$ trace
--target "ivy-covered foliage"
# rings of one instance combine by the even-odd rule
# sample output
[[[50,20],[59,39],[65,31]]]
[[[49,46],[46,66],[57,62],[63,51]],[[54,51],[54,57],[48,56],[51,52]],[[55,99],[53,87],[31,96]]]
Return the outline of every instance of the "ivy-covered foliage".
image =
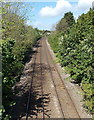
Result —
[[[93,20],[94,12],[91,8],[86,14],[82,14],[77,20],[77,22],[73,24],[73,26],[67,29],[66,32],[62,31],[60,36],[57,39],[57,34],[52,35],[48,38],[52,48],[56,53],[57,51],[57,56],[58,56],[61,62],[61,65],[69,72],[71,77],[74,81],[74,82],[78,84],[82,87],[83,91],[84,101],[84,106],[90,113],[94,114],[94,55],[93,57],[94,51],[94,22]],[[56,46],[56,42],[58,41],[58,43]],[[56,39],[54,39],[55,37],[56,35]]]
[[[2,48],[2,89],[3,99],[2,97],[3,107],[2,105],[3,109],[2,110],[3,114],[2,119],[7,120],[11,118],[9,117],[12,117],[7,114],[10,107],[14,105],[13,97],[15,94],[12,89],[12,88],[15,84],[15,83],[19,81],[19,78],[22,72],[26,58],[27,55],[29,51],[32,51],[32,49],[37,40],[40,36],[38,30],[33,28],[31,27],[33,26],[27,26],[25,23],[25,19],[17,14],[13,12],[13,6],[11,6],[11,4],[7,3],[6,3],[2,5],[2,21],[1,19],[2,25],[2,39],[0,42],[0,48]],[[18,2],[17,4],[19,4]],[[1,109],[0,111],[1,113]]]

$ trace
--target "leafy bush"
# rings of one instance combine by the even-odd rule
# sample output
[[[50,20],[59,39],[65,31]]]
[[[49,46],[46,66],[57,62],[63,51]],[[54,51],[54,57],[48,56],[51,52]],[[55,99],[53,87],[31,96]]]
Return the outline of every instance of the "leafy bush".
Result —
[[[55,32],[53,33],[48,37],[49,39],[48,38],[50,45],[51,43],[51,46],[54,52],[57,53],[59,49],[58,47],[59,45],[59,39],[58,39],[60,35],[61,37],[61,33],[59,32]]]
[[[14,9],[9,9],[9,7],[12,7],[11,4],[7,4],[5,3],[2,7],[2,34],[3,32],[2,39],[3,39],[0,43],[0,48],[2,48],[2,82],[3,100],[3,107],[2,111],[3,113],[3,117],[2,119],[6,120],[10,119],[11,116],[8,115],[8,111],[10,107],[14,105],[16,103],[13,100],[13,96],[15,96],[15,94],[12,89],[12,88],[15,84],[15,83],[19,81],[19,78],[22,72],[26,58],[27,55],[30,50],[32,51],[33,46],[35,45],[37,40],[40,36],[38,30],[35,29],[31,26],[27,26],[25,23],[25,22],[24,18],[20,16],[12,11]]]
[[[94,101],[93,103],[94,96],[93,90],[94,92],[94,55],[93,57],[94,52],[93,47],[94,49],[94,24],[93,19],[92,19],[94,15],[94,12],[91,8],[86,14],[82,14],[78,19],[77,21],[72,27],[68,28],[66,32],[62,31],[64,33],[60,34],[60,32],[58,35],[56,34],[53,35],[53,34],[48,38],[50,43],[53,50],[56,49],[59,51],[56,51],[60,60],[61,61],[61,65],[67,69],[67,70],[70,74],[72,79],[74,79],[75,83],[77,83],[82,87],[84,94],[83,93],[84,99],[84,106],[90,113],[94,114]],[[57,42],[58,40],[58,44],[56,44]]]

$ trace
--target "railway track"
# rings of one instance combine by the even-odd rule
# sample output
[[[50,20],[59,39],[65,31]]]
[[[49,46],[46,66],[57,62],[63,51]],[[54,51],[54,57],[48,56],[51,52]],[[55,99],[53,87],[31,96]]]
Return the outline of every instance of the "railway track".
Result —
[[[43,78],[42,74],[43,70],[42,65],[42,39],[40,45],[41,45],[40,50],[40,65],[41,77],[41,87],[42,99],[42,111],[43,115],[42,113],[42,119],[44,120],[45,119],[44,106],[44,97],[43,84]]]
[[[62,117],[64,118],[64,114],[62,108],[58,94],[56,89],[54,79],[51,69],[50,69],[49,70],[49,71],[51,78],[53,84],[55,89],[56,95],[57,98],[60,106],[60,109],[62,113]],[[50,67],[48,68],[51,68],[49,61],[49,59],[47,53],[47,48],[46,43],[44,43],[45,47],[44,45],[45,52],[46,50],[45,54],[47,62],[47,65]]]
[[[79,114],[74,104],[68,91],[64,83],[63,82],[62,78],[54,62],[53,63],[53,59],[49,50],[47,46],[46,40],[44,40],[45,50],[46,48],[46,54],[47,62],[49,66],[53,65],[55,70],[57,73],[59,77],[61,85],[65,90],[66,95],[67,93],[67,98],[68,96],[70,103],[69,101],[69,105],[73,106],[71,107],[71,111],[73,108],[73,113],[72,111],[71,115],[68,116],[68,115],[69,114],[64,112],[63,102],[61,102],[62,94],[60,98],[60,96],[57,89],[54,79],[55,79],[51,70],[50,72],[52,79],[55,89],[57,96],[61,109],[63,117],[64,118],[79,118],[79,120],[81,119]],[[48,57],[49,55],[49,59]]]
[[[35,53],[34,57],[33,62],[33,68],[31,69],[33,69],[32,73],[32,77],[30,83],[29,93],[27,103],[26,107],[27,105],[26,110],[26,120],[28,120],[29,112],[31,103],[30,105],[31,100],[30,102],[31,98],[32,90],[33,79],[34,81],[35,68],[37,56],[37,52]],[[37,48],[36,52],[37,51],[38,51],[38,46]]]
[[[30,113],[30,109],[32,110],[32,108],[30,107],[32,102],[31,100],[32,98],[32,91],[36,91],[34,92],[38,91],[38,93],[37,100],[41,100],[41,105],[40,105],[42,109],[36,109],[37,114],[38,114],[40,115],[39,116],[41,116],[42,120],[44,120],[44,106],[43,97],[44,99],[43,90],[43,82],[41,81],[43,81],[42,66],[42,46],[41,48],[42,44],[42,40],[40,40],[40,43],[36,50],[36,54],[34,55],[33,64],[33,68],[31,69],[33,69],[32,73],[32,77],[30,82],[30,86],[28,98],[26,112],[26,120],[31,119],[33,118],[32,115],[31,116]],[[39,89],[36,89],[37,86],[38,88],[38,85],[40,85]],[[38,115],[35,116],[37,117],[33,117],[36,118],[38,117]],[[37,82],[38,80],[39,82],[40,83]],[[32,112],[31,110],[31,114],[32,114]],[[38,73],[37,71],[38,68]],[[35,85],[36,83],[36,86]],[[41,115],[40,114],[41,113]]]
[[[27,104],[26,113],[26,118],[22,119],[24,120],[28,120],[34,118],[42,118],[40,119],[45,120],[47,118],[54,118],[54,112],[51,117],[51,114],[53,110],[51,110],[53,106],[54,110],[55,109],[57,108],[54,108],[55,103],[53,101],[55,96],[55,99],[56,97],[58,103],[57,107],[59,108],[58,112],[60,113],[60,117],[59,115],[58,118],[64,118],[62,119],[69,118],[79,118],[79,120],[81,119],[79,114],[72,100],[70,95],[67,90],[67,89],[62,80],[62,78],[54,62],[46,42],[46,39],[44,38],[43,37],[40,41],[40,47],[37,47],[36,53],[33,60],[33,66],[32,77],[31,79],[29,92]],[[52,101],[49,103],[51,104],[50,107],[46,105],[47,103],[45,99],[48,99],[45,92],[47,91],[45,90],[52,92],[52,97],[51,95],[49,96]],[[33,90],[36,94],[37,92],[36,98],[36,102],[34,103],[35,108],[33,111],[31,107],[32,105],[32,101],[35,102],[32,99],[32,92]],[[50,87],[49,85],[47,89],[46,81],[50,83],[51,82],[53,86],[53,88],[49,89]],[[46,111],[47,111],[47,107],[50,108],[49,112],[50,114],[48,115]],[[35,117],[32,113],[36,112]],[[39,106],[39,101],[41,101],[40,105]],[[53,95],[53,92],[56,93]],[[46,71],[45,73],[43,72]],[[46,77],[48,76],[49,78]],[[47,65],[47,69],[46,67]],[[45,86],[46,84],[46,88]],[[52,91],[50,90],[54,90]],[[53,97],[53,99],[51,98]],[[30,111],[31,109],[31,113]]]

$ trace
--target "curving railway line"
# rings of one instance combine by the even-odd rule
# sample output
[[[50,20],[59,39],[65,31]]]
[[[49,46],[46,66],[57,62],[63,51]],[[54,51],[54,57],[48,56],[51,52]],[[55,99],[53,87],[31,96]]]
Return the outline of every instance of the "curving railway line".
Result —
[[[28,98],[26,108],[26,116],[22,119],[20,120],[32,120],[32,118],[40,118],[43,120],[44,120],[47,118],[63,118],[61,119],[70,118],[79,118],[79,120],[81,119],[79,114],[77,110],[65,85],[63,82],[62,78],[54,62],[48,47],[46,42],[46,38],[43,38],[39,40],[38,43],[36,50],[36,52],[33,58],[32,65],[32,75],[30,85]]]

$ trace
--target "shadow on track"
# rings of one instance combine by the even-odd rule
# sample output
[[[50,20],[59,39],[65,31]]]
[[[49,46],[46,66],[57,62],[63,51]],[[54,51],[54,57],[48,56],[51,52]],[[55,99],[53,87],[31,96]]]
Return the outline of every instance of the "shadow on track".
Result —
[[[49,98],[50,93],[45,94],[45,92],[42,96],[41,91],[41,79],[42,81],[44,85],[45,81],[45,75],[48,70],[51,69],[53,70],[53,68],[49,68],[46,64],[35,63],[36,68],[34,72],[35,73],[32,87],[31,92],[31,98],[30,100],[29,115],[27,115],[31,118],[38,118],[38,115],[41,114],[42,114],[43,110],[42,105],[44,102],[44,108],[45,114],[49,119],[50,115],[48,113],[50,110],[47,109],[47,105],[48,107],[50,100],[50,96]],[[25,70],[22,75],[21,80],[17,86],[15,86],[15,90],[17,93],[14,99],[14,101],[17,103],[13,106],[12,106],[9,112],[12,117],[11,120],[20,120],[24,117],[25,119],[26,114],[26,110],[28,97],[29,93],[30,86],[30,82],[32,77],[33,71],[32,73],[32,68],[34,65],[35,64],[30,64]],[[42,74],[42,78],[41,78],[40,69],[41,65],[42,67],[43,72]],[[28,63],[29,63],[32,56],[31,54],[29,55],[31,55],[28,61]],[[38,43],[36,46],[37,47],[41,47]],[[34,54],[38,51],[33,51],[33,54]]]

